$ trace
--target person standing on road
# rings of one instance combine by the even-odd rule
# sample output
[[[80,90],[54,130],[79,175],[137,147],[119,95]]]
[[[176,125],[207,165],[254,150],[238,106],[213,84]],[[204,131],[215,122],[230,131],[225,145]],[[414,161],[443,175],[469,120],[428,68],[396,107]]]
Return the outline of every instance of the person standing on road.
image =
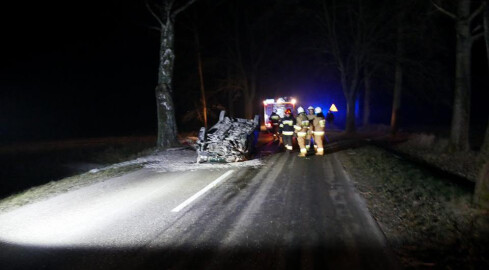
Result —
[[[330,111],[332,110],[329,110],[326,116],[326,120],[328,124],[328,128],[332,128],[333,123],[334,119],[334,114]]]
[[[308,112],[307,117],[309,121],[309,128],[307,132],[305,141],[306,147],[306,151],[309,152],[312,141],[313,135],[313,121],[315,117],[315,114],[314,107],[310,106],[308,108]]]
[[[277,109],[273,109],[273,111],[269,118],[272,130],[273,136],[273,140],[276,141],[279,139],[279,134],[280,117],[277,113]]]
[[[290,109],[286,109],[285,113],[284,111],[284,116],[281,121],[279,127],[282,134],[282,139],[285,146],[287,152],[291,152],[293,149],[293,142],[292,138],[294,133],[294,127],[296,123],[296,119],[292,116],[292,113]]]
[[[306,115],[304,109],[300,106],[297,111],[298,115],[296,119],[296,124],[294,127],[297,134],[297,138],[300,149],[300,152],[299,157],[305,157],[307,153],[305,142],[307,133],[309,128],[309,120]]]
[[[320,107],[316,107],[315,110],[316,115],[313,121],[313,125],[314,129],[313,131],[314,137],[314,141],[317,146],[317,150],[316,155],[324,155],[323,138],[324,140],[325,130],[325,118]]]

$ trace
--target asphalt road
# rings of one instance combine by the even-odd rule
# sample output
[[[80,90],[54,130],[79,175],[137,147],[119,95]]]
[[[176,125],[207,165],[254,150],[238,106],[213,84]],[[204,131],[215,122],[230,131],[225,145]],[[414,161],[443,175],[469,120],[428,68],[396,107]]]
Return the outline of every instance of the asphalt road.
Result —
[[[231,170],[201,170],[189,172],[159,173],[145,169],[74,191],[0,215],[0,269],[397,269],[398,265],[386,246],[383,234],[369,214],[335,154],[298,158],[297,154],[277,153],[265,158],[265,165],[258,168],[235,168]],[[187,200],[200,191],[204,194],[190,202]],[[201,190],[213,182],[214,186],[204,193]]]

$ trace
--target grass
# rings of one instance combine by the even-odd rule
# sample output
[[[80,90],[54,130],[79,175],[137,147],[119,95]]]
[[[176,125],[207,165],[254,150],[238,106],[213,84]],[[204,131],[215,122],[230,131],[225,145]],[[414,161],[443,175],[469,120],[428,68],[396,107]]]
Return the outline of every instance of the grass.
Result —
[[[422,160],[443,170],[458,175],[474,182],[477,182],[478,173],[480,166],[478,163],[478,151],[451,152],[447,152],[449,141],[443,137],[437,137],[433,134],[417,133],[415,134],[410,134],[409,140],[394,147],[395,150],[405,153],[417,159]]]
[[[75,190],[91,184],[103,181],[112,178],[120,176],[143,167],[141,164],[131,164],[131,165],[120,167],[109,168],[105,170],[100,170],[94,173],[90,172],[85,173],[69,177],[55,181],[51,181],[40,186],[33,187],[21,192],[9,196],[1,200],[0,201],[0,212],[9,211],[27,204],[34,203],[71,190]]]
[[[104,142],[103,144],[87,142],[72,144],[61,144],[56,149],[52,147],[45,147],[28,152],[14,151],[2,155],[2,175],[2,179],[15,179],[3,184],[7,189],[1,194],[11,194],[0,200],[0,212],[11,210],[27,204],[43,200],[70,190],[74,190],[91,184],[122,175],[135,170],[142,168],[143,164],[130,164],[123,166],[109,166],[109,165],[133,159],[150,154],[154,152],[154,142],[145,138],[140,139],[136,138],[132,139],[124,138],[123,142],[119,140]],[[62,166],[64,162],[81,162],[97,164],[97,168],[104,168],[90,171],[67,170]],[[21,191],[7,193],[8,189]]]
[[[378,148],[370,146],[341,152],[339,156],[354,180],[357,188],[366,200],[370,211],[383,230],[389,243],[397,254],[404,267],[408,269],[430,268],[441,269],[477,269],[489,267],[489,262],[485,255],[489,253],[489,221],[488,214],[473,207],[471,203],[472,197],[472,191],[460,187],[444,179],[436,177],[431,173]]]

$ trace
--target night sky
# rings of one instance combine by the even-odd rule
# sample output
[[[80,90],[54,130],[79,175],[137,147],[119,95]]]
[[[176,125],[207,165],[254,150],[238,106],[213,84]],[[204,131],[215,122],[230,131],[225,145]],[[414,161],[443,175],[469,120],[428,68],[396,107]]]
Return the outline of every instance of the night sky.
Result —
[[[128,135],[142,133],[151,133],[155,125],[155,110],[153,90],[156,82],[158,39],[143,20],[144,10],[132,9],[138,5],[121,4],[116,1],[85,1],[74,4],[68,1],[42,2],[16,2],[2,11],[8,16],[2,18],[3,49],[0,80],[1,84],[0,117],[0,139],[21,139],[21,140],[114,135]]]
[[[155,24],[141,1],[113,1],[16,1],[2,5],[0,20],[2,39],[0,74],[0,142],[48,140],[70,138],[156,134],[156,108],[154,94],[157,76],[159,35],[149,28]],[[309,45],[314,44],[314,27],[309,17],[301,17],[302,1],[289,1],[289,5],[265,25],[263,29],[280,29],[269,50],[281,52],[266,57],[266,70],[262,75],[256,110],[260,109],[261,99],[283,95],[292,95],[298,98],[300,103],[326,106],[333,102],[337,104],[340,110],[345,109],[344,99],[334,68],[319,63],[318,57],[308,50]],[[225,104],[224,99],[217,91],[226,63],[222,60],[230,41],[226,34],[233,18],[225,1],[202,0],[178,17],[176,37],[175,96],[179,129],[184,131],[197,130],[200,123],[182,121],[183,115],[197,106],[199,97],[195,47],[192,25],[198,25],[206,86],[209,91],[214,93],[209,99],[210,105]],[[450,124],[451,90],[420,96],[416,75],[406,75],[406,92],[403,97],[402,125]],[[483,43],[479,41],[474,47],[473,80],[473,126],[487,124],[488,106],[483,102],[487,100],[488,75]],[[447,45],[443,52],[432,56],[443,68],[438,69],[444,79],[439,84],[453,90],[453,23],[440,16],[435,21],[440,32],[439,42]],[[375,88],[380,89],[374,96],[372,102],[372,122],[389,124],[392,85],[392,75],[385,73],[385,78],[379,77],[374,80]],[[250,1],[248,15],[257,10],[266,10],[269,1]],[[261,35],[267,37],[266,31]]]

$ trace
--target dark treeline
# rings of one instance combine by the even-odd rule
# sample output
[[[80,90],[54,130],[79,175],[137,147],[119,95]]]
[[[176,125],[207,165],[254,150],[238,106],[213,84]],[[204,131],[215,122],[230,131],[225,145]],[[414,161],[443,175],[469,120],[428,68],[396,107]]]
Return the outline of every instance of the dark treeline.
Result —
[[[144,1],[111,1],[106,4],[86,3],[70,15],[59,18],[51,11],[35,12],[19,8],[19,14],[28,14],[21,20],[2,18],[18,26],[37,25],[30,36],[39,41],[39,46],[30,47],[30,39],[13,28],[6,32],[6,44],[9,49],[4,58],[0,113],[0,139],[20,137],[33,138],[76,137],[158,133],[155,87],[162,81],[160,55],[161,25],[147,8],[147,2],[159,16],[166,3],[174,2],[173,11],[178,11],[174,24],[174,68],[171,82],[177,131],[197,131],[207,118],[210,125],[215,123],[219,110],[226,109],[232,116],[247,117],[262,113],[263,98],[294,95],[308,102],[325,91],[336,91],[342,98],[341,110],[350,112],[343,125],[350,132],[361,126],[376,124],[391,125],[393,135],[400,128],[431,126],[442,126],[449,132],[467,129],[483,133],[488,123],[488,106],[484,105],[489,87],[486,51],[487,38],[481,38],[484,31],[484,0],[399,1],[347,0],[324,0],[302,1],[297,0],[229,1],[148,0]],[[457,124],[453,125],[455,97],[456,81],[457,23],[467,16],[457,12],[468,12],[470,39],[468,86],[469,103]],[[454,148],[465,150],[467,135],[452,136]],[[81,20],[93,11],[90,22]],[[178,8],[190,2],[183,11]]]
[[[219,110],[225,108],[233,115],[247,117],[259,111],[262,98],[280,95],[297,95],[304,94],[315,96],[314,92],[302,93],[302,84],[333,85],[343,93],[349,113],[345,127],[352,133],[357,126],[380,123],[391,125],[392,133],[396,133],[399,127],[438,125],[449,127],[455,117],[453,108],[456,79],[456,22],[439,9],[456,13],[460,1],[374,1],[358,0],[270,1],[199,1],[181,16],[177,33],[177,55],[175,79],[177,111],[183,129],[193,129],[203,121],[202,98],[198,74],[196,51],[201,52],[207,104],[211,124]],[[472,73],[468,75],[471,82],[472,104],[470,117],[455,124],[460,129],[471,124],[475,128],[486,128],[488,110],[481,100],[488,88],[487,69],[484,40],[473,40],[471,63]],[[473,16],[471,26],[475,33],[481,32],[482,14],[477,11],[483,1],[469,1],[470,11]],[[194,32],[200,36],[199,48],[195,47]],[[453,142],[456,149],[466,149],[461,142]],[[361,102],[360,111],[354,112],[355,102]]]

